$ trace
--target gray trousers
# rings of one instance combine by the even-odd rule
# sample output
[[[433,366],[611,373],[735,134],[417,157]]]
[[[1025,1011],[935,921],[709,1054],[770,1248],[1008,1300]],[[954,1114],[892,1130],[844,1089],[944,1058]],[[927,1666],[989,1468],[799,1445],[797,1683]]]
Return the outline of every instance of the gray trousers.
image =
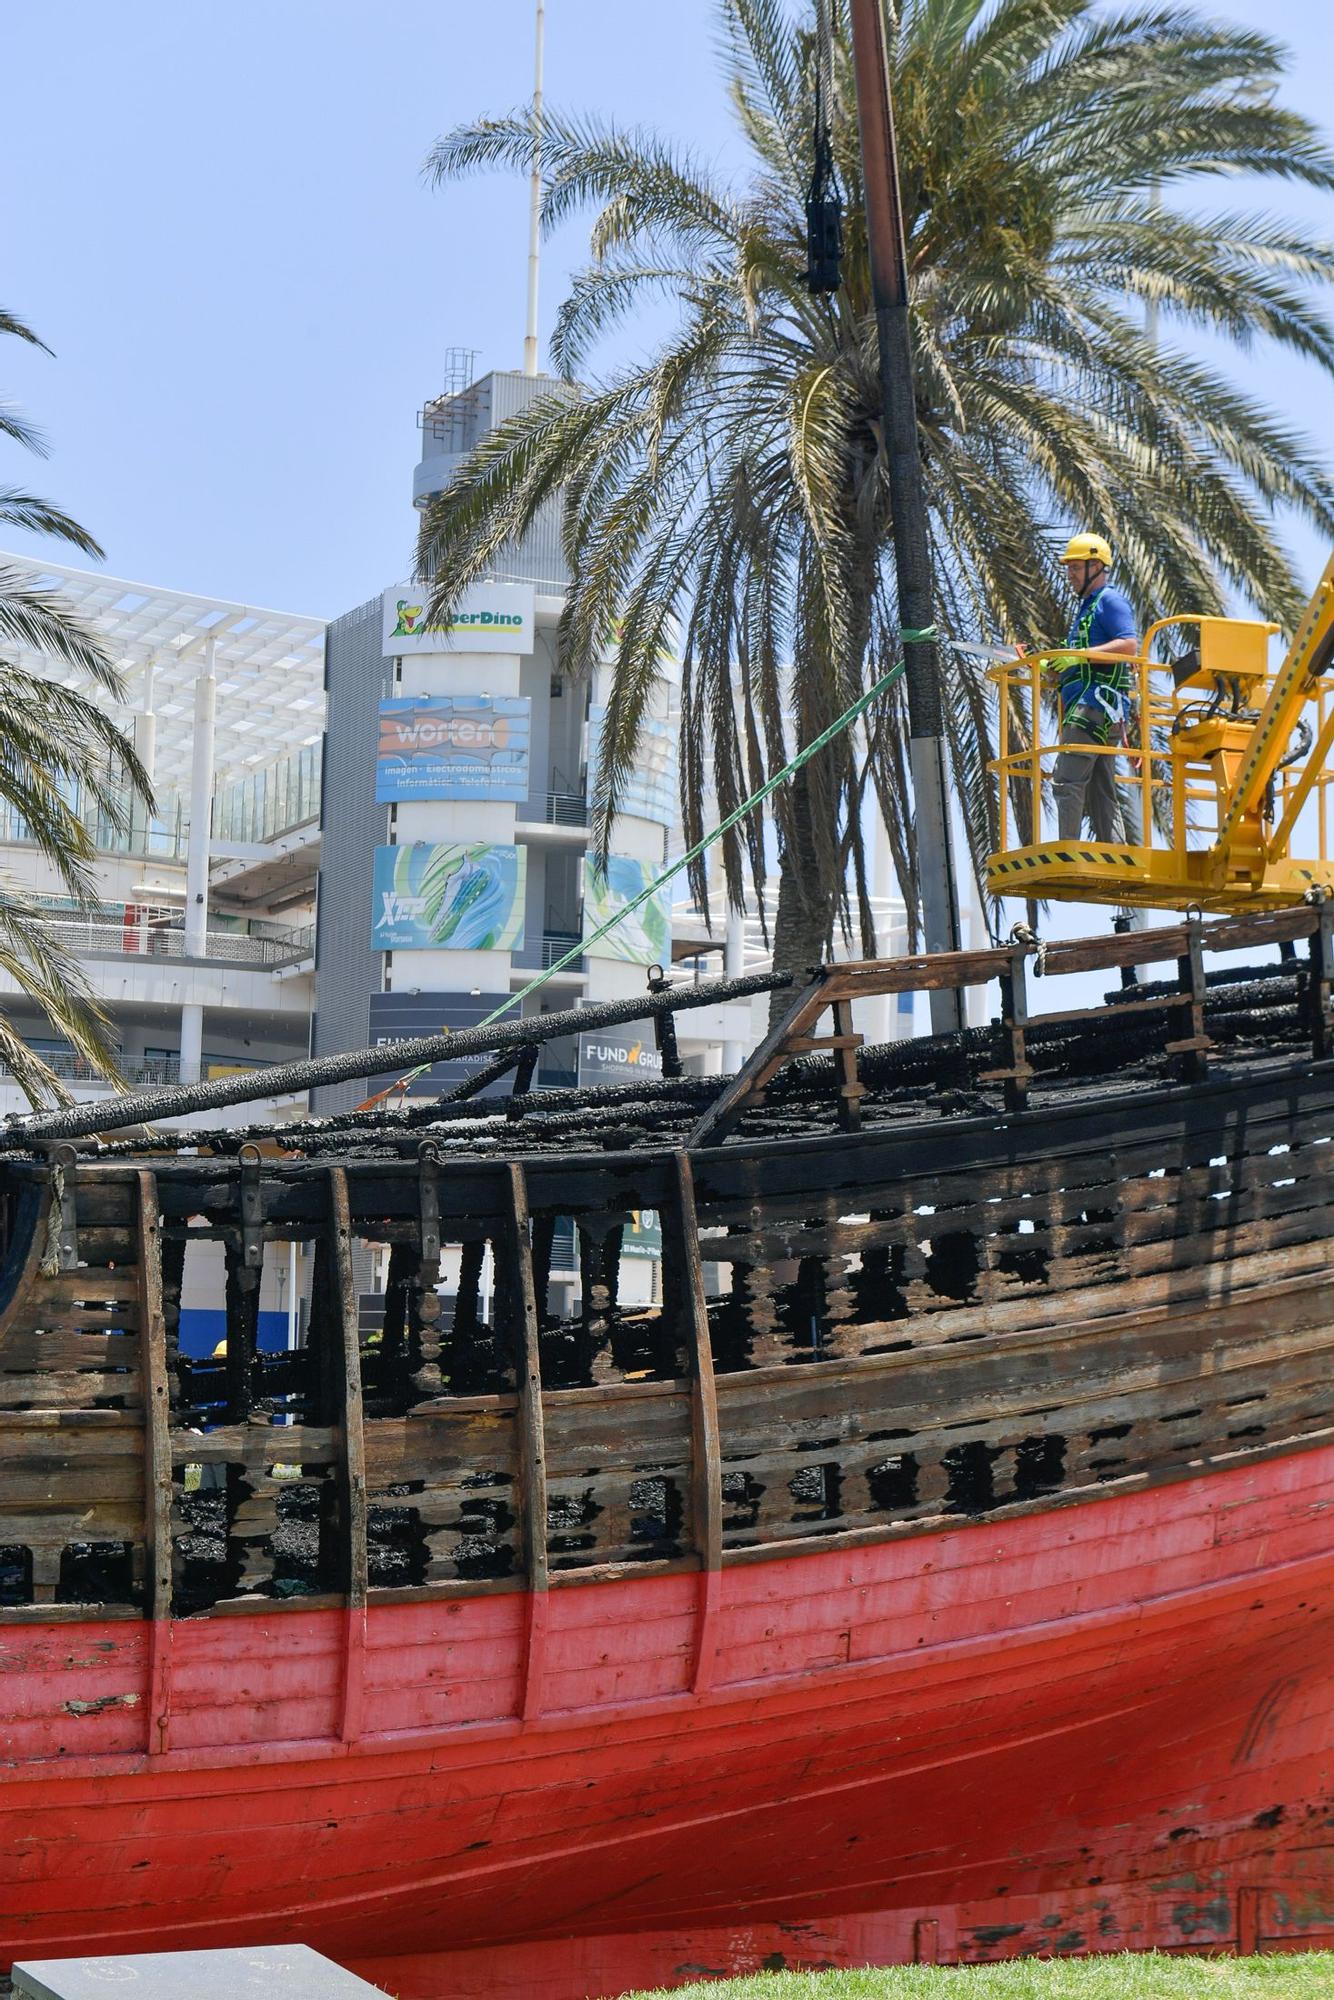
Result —
[[[1137,846],[1141,838],[1138,802],[1133,793],[1122,793],[1116,781],[1117,758],[1090,752],[1099,741],[1092,731],[1073,719],[1062,726],[1061,753],[1056,762],[1052,791],[1056,806],[1060,839],[1079,840],[1086,811],[1096,840],[1112,843],[1118,840]]]

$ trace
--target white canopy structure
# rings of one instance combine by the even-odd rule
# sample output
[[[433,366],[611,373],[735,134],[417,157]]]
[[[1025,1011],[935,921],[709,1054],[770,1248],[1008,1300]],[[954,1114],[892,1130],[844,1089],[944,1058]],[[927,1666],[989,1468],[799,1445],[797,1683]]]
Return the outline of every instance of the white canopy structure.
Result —
[[[208,958],[212,818],[216,796],[247,776],[318,743],[324,726],[324,621],[128,581],[87,570],[0,554],[0,564],[39,591],[58,598],[102,646],[125,679],[126,703],[117,705],[89,676],[31,646],[11,643],[8,655],[28,672],[78,690],[111,714],[133,740],[152,778],[159,814],[177,826],[167,870],[177,865],[179,828],[189,823],[184,885],[148,884],[144,893],[154,903],[167,893],[184,897],[182,955],[191,962]],[[200,1075],[204,1012],[202,998],[182,997],[180,1074],[187,1078]]]
[[[74,615],[100,639],[127,682],[127,706],[120,710],[88,678],[30,647],[8,645],[9,655],[27,671],[75,687],[112,712],[128,734],[144,737],[135,715],[153,715],[151,760],[159,798],[191,794],[196,682],[210,656],[217,694],[215,776],[222,783],[316,740],[322,730],[324,620],[126,580],[91,571],[0,553],[0,564],[43,591],[59,595]]]

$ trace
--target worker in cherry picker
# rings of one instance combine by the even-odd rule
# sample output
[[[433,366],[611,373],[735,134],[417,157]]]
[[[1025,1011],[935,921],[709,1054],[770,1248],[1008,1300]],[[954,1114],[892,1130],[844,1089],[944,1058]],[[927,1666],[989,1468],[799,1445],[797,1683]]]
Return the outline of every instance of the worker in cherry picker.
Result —
[[[1081,532],[1070,539],[1061,559],[1071,591],[1077,599],[1066,642],[1072,654],[1054,656],[1046,670],[1057,689],[1061,719],[1061,752],[1056,762],[1053,789],[1061,839],[1079,840],[1086,812],[1096,840],[1139,843],[1140,834],[1137,802],[1120,792],[1116,780],[1117,757],[1098,753],[1126,740],[1135,676],[1131,663],[1139,650],[1135,616],[1127,599],[1109,584],[1112,549],[1103,537]]]

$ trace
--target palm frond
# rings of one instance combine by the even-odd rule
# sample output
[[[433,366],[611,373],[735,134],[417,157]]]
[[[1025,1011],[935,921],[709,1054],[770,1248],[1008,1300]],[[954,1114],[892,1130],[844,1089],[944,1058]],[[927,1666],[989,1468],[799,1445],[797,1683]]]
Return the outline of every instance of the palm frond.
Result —
[[[1229,590],[1289,619],[1302,595],[1275,521],[1290,514],[1334,534],[1334,485],[1319,447],[1179,342],[1200,329],[1248,354],[1284,349],[1323,374],[1334,373],[1334,331],[1320,290],[1334,279],[1334,247],[1257,208],[1194,209],[1188,196],[1211,176],[1246,174],[1334,189],[1334,158],[1315,126],[1281,101],[1284,50],[1268,36],[1169,4],[1102,5],[1086,0],[907,0],[888,10],[913,291],[919,429],[936,552],[938,623],[955,637],[1049,641],[1065,621],[1052,544],[1076,522],[1107,532],[1141,613],[1218,609]],[[557,499],[572,578],[561,629],[563,669],[609,677],[595,806],[597,852],[606,854],[645,720],[660,696],[671,632],[680,632],[682,826],[691,843],[817,736],[896,655],[889,495],[845,0],[833,0],[832,146],[846,197],[844,281],[836,295],[812,299],[805,286],[804,205],[811,164],[817,62],[811,0],[716,0],[720,55],[751,169],[730,186],[679,146],[597,120],[550,113],[543,134],[544,216],[549,226],[591,212],[591,262],[574,278],[552,341],[556,365],[572,379],[644,299],[674,303],[677,323],[644,361],[533,404],[480,443],[424,519],[418,560],[437,616]],[[870,937],[863,802],[877,801],[916,938],[918,897],[904,695],[899,685],[867,717],[863,733],[823,750],[772,803],[781,870],[774,936],[780,964],[826,949],[834,927]],[[975,872],[997,837],[995,689],[974,663],[943,650],[941,672],[950,766]],[[527,108],[461,128],[438,143],[426,167],[436,183],[489,165],[529,170],[534,128]],[[728,838],[719,859],[729,901],[765,891],[765,829],[751,823]],[[1161,307],[1167,336],[1151,344],[1140,330],[1145,302]],[[690,884],[705,899],[711,867],[701,859]],[[1028,800],[1010,801],[1024,831]]]

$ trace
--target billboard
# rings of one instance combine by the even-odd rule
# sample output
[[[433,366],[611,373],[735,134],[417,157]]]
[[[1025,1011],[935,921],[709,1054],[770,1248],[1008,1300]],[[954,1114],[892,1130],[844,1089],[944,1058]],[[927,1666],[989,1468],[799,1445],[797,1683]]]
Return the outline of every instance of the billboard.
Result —
[[[383,1046],[449,1030],[456,1031],[474,1027],[506,1003],[510,995],[497,993],[465,994],[438,992],[372,994],[369,1007],[369,1040],[372,1045]],[[434,1097],[462,1082],[491,1059],[488,1052],[439,1063],[409,1085],[407,1095],[415,1097]],[[509,1094],[513,1080],[512,1075],[489,1084],[479,1095],[488,1096]]]
[[[479,585],[465,593],[446,624],[427,624],[428,591],[420,585],[404,583],[385,590],[382,601],[383,652],[387,658],[425,653],[476,652],[531,654],[534,646],[534,590],[531,585],[491,583]]]
[[[676,730],[665,707],[662,689],[648,703],[640,724],[634,768],[624,776],[618,796],[618,813],[640,817],[671,828],[675,824],[679,808]],[[592,703],[589,710],[587,734],[588,785],[590,798],[596,789],[606,713],[604,704]]]
[[[662,1235],[660,1218],[657,1210],[641,1209],[630,1213],[630,1219],[623,1231],[621,1243],[622,1258],[641,1259],[662,1259]]]
[[[371,945],[378,950],[433,949],[512,949],[523,941],[527,856],[524,847],[486,843],[415,843],[375,848]]]
[[[481,695],[422,695],[380,701],[375,798],[380,804],[416,799],[524,801],[529,794],[530,698]]]
[[[634,1082],[641,1079],[658,1081],[662,1075],[662,1061],[651,1024],[645,1023],[642,1029],[633,1024],[584,1030],[578,1034],[578,1079],[580,1085]]]
[[[608,935],[591,948],[591,955],[648,965],[671,962],[671,884],[666,884],[635,912],[621,921]],[[587,938],[642,893],[661,870],[647,862],[613,855],[608,857],[605,875],[588,856],[584,863],[583,936]]]

